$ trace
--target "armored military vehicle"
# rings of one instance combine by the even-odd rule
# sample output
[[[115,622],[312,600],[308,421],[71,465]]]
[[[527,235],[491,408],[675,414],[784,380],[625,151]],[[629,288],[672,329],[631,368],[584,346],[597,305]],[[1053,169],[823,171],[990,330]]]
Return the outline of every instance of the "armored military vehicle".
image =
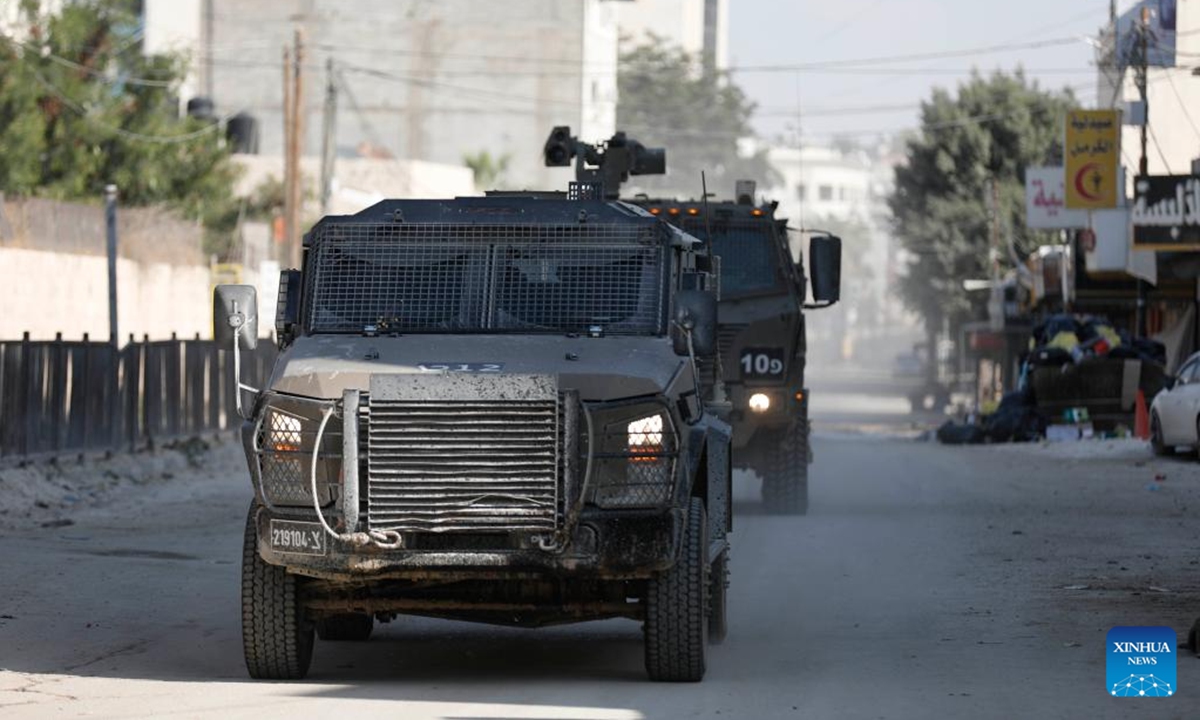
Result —
[[[697,365],[716,351],[716,300],[703,266],[704,243],[636,206],[603,199],[594,187],[574,184],[569,194],[511,194],[440,201],[384,201],[353,216],[324,217],[304,238],[303,268],[282,273],[276,325],[281,352],[265,388],[238,387],[244,442],[254,492],[245,527],[242,576],[243,655],[252,678],[304,678],[315,641],[364,641],[377,623],[406,613],[528,627],[622,616],[643,622],[646,672],[656,681],[699,681],[705,673],[706,644],[723,638],[730,517],[730,427],[707,409],[698,389]],[[215,327],[236,358],[257,341],[256,299],[252,286],[218,286],[214,299]]]
[[[808,505],[808,466],[812,458],[809,439],[808,390],[805,386],[806,339],[804,310],[828,307],[839,300],[841,241],[826,233],[811,233],[809,251],[814,304],[805,304],[808,281],[802,255],[791,251],[787,221],[776,216],[776,203],[756,204],[754,183],[739,181],[735,201],[672,201],[641,197],[630,200],[693,236],[702,238],[719,264],[719,355],[701,365],[709,385],[721,378],[713,390],[724,392],[730,407],[724,415],[733,426],[734,467],[754,471],[762,480],[762,496],[768,511],[784,514],[804,514]],[[630,175],[661,173],[665,170],[665,157],[620,133],[599,148],[573,138],[568,127],[554,128],[545,146],[546,165],[565,165],[574,158],[579,179],[601,180],[611,197]]]

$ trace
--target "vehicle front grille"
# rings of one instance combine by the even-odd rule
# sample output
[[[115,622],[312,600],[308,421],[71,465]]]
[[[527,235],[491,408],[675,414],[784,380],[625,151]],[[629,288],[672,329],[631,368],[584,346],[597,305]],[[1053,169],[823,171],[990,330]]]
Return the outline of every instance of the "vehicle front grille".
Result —
[[[464,532],[553,531],[560,520],[563,432],[558,400],[459,401],[422,399],[370,400],[367,458],[367,513],[369,528],[414,532]]]

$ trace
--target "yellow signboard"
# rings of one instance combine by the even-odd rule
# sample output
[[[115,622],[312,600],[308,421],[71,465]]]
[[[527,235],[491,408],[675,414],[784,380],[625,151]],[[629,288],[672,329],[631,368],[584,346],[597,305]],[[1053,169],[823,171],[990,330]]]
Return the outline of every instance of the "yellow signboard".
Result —
[[[1071,110],[1066,115],[1064,144],[1065,166],[1065,206],[1069,209],[1092,209],[1115,208],[1122,189],[1119,184],[1121,115],[1119,110]]]

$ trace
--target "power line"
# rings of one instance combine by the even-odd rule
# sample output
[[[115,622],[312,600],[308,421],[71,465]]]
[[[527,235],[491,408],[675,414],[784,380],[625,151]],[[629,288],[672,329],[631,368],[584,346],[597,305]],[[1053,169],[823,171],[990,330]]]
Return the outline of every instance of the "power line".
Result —
[[[1189,110],[1187,104],[1183,99],[1174,83],[1173,79],[1170,73],[1166,73],[1165,75],[1169,82],[1172,90],[1188,122],[1198,139],[1200,139],[1200,131]]]
[[[128,140],[156,144],[176,144],[189,142],[219,130],[221,123],[238,113],[232,113],[201,129],[187,133],[176,135],[153,135],[140,133],[106,123],[91,116],[87,108],[73,99],[43,76],[35,68],[29,67],[36,82],[74,111],[85,121],[100,129]]]
[[[1164,168],[1168,174],[1171,172],[1169,163],[1164,152],[1163,151],[1156,136],[1153,131],[1152,126],[1147,122],[1146,126],[1149,132],[1150,137],[1163,163]]]
[[[93,68],[42,50],[36,46],[18,41],[0,34],[0,41],[34,54],[58,65],[86,73],[109,84],[120,84],[149,87],[170,88],[176,85],[176,81],[159,80],[137,77],[124,77],[112,78],[104,71]],[[27,61],[22,56],[21,61]]]
[[[796,64],[743,66],[726,68],[730,72],[792,72],[811,69],[884,64],[965,57],[1019,50],[1037,49],[1072,44],[1080,41],[1078,37],[1066,37],[1053,39],[997,45],[961,50],[905,55],[881,56],[859,59],[820,61]]]

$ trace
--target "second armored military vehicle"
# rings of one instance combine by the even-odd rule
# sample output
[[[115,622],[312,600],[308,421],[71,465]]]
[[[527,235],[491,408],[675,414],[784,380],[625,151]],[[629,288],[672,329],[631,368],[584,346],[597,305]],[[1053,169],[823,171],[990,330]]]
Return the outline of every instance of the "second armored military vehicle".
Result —
[[[802,255],[791,250],[787,221],[775,216],[776,203],[756,204],[754,183],[739,181],[735,201],[680,201],[637,198],[630,200],[689,234],[706,240],[709,251],[719,262],[719,356],[703,364],[710,387],[727,392],[728,412],[724,414],[733,427],[734,467],[755,471],[762,480],[763,501],[770,511],[783,514],[804,514],[808,506],[808,466],[812,458],[809,439],[808,390],[805,384],[806,338],[804,310],[829,307],[840,299],[841,240],[824,232],[811,234],[808,277]],[[616,198],[621,184],[631,175],[664,173],[666,162],[663,149],[649,149],[620,133],[598,147],[575,139],[567,127],[554,128],[543,150],[547,166],[575,164],[578,179],[602,182],[606,195]],[[814,303],[806,305],[810,279]]]

